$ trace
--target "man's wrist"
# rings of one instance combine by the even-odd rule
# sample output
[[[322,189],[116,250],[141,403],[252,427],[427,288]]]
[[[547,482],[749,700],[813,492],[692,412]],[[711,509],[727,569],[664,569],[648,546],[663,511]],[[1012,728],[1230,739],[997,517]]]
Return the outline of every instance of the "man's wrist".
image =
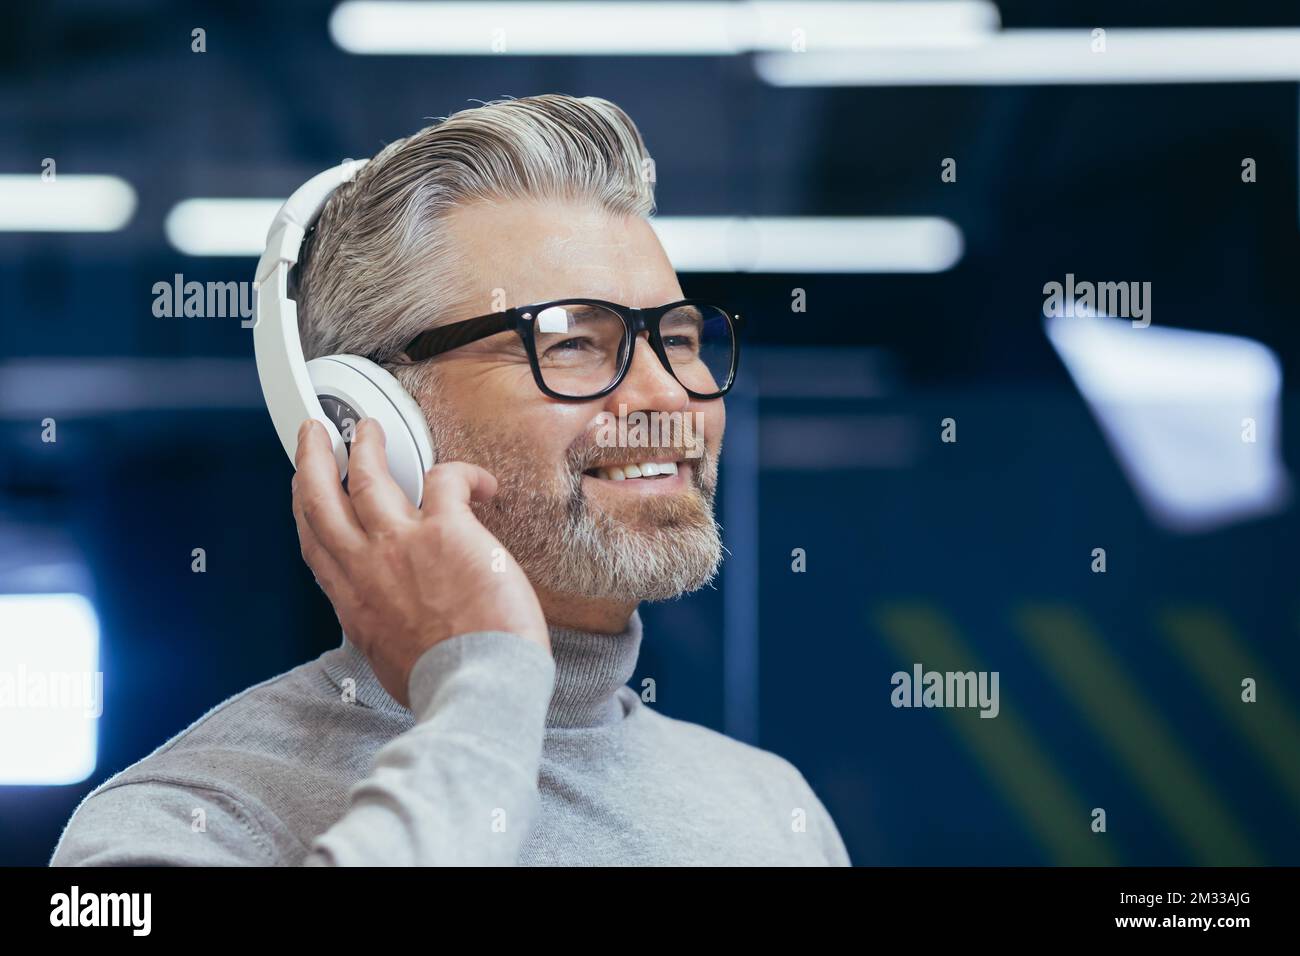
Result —
[[[408,680],[409,707],[419,722],[436,721],[442,729],[514,738],[521,726],[543,727],[554,682],[555,662],[545,647],[507,631],[478,631],[464,633],[442,641],[423,652],[412,667]]]

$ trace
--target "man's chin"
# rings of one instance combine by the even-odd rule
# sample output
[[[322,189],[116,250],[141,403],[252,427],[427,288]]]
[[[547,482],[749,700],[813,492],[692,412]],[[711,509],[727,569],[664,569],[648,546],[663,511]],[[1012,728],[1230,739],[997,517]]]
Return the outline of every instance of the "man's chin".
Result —
[[[689,465],[680,468],[678,474],[655,477],[617,480],[587,475],[581,477],[581,503],[593,519],[606,525],[617,525],[628,531],[653,535],[657,532],[712,523],[711,507],[692,480],[692,474]]]
[[[710,507],[700,490],[689,487],[677,493],[630,496],[602,495],[600,488],[590,495],[574,496],[566,520],[557,520],[553,512],[547,521],[523,508],[493,507],[485,522],[519,562],[534,584],[551,592],[585,598],[638,602],[669,600],[703,587],[715,577],[722,555],[720,535]]]
[[[714,578],[721,561],[721,540],[710,506],[699,491],[689,487],[677,494],[646,496],[606,512],[593,501],[586,501],[588,521],[582,523],[586,531],[570,541],[574,566],[585,565],[590,574],[582,575],[584,585],[572,591],[583,596],[644,601],[672,600],[708,584]]]

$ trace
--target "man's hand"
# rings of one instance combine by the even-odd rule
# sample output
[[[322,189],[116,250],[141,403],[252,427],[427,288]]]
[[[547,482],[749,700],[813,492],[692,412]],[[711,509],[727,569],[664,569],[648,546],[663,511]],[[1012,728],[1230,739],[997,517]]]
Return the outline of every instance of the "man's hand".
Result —
[[[409,672],[424,651],[458,634],[489,630],[513,632],[550,650],[548,630],[537,596],[523,570],[475,517],[469,502],[489,500],[496,491],[496,477],[478,466],[455,461],[436,465],[426,474],[421,509],[413,506],[388,472],[382,426],[368,418],[358,424],[351,447],[347,491],[343,489],[328,438],[322,425],[308,419],[300,429],[293,489],[293,507],[303,556],[333,606],[347,637],[365,654],[385,690],[407,707]]]

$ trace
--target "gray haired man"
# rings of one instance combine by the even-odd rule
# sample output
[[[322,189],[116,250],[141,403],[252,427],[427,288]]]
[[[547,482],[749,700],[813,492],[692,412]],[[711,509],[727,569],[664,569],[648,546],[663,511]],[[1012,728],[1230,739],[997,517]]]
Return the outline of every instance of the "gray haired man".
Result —
[[[358,423],[344,489],[322,426],[308,422],[301,433],[292,501],[304,557],[336,611],[345,636],[339,648],[227,700],[156,751],[102,784],[78,807],[53,856],[54,865],[406,865],[465,864],[848,865],[848,856],[831,817],[797,769],[776,755],[658,712],[629,687],[642,638],[639,602],[675,598],[713,579],[723,553],[713,509],[735,330],[726,307],[688,301],[647,218],[655,211],[649,156],[632,120],[607,100],[548,95],[495,102],[461,112],[387,147],[329,199],[302,253],[296,295],[305,355],[349,353],[372,357],[394,374],[426,414],[439,462],[427,474],[421,507],[414,507],[387,473],[382,430],[371,419]],[[699,448],[621,447],[597,440],[598,424],[630,411],[699,422]],[[537,306],[528,334],[493,324],[500,312]],[[564,309],[563,332],[546,326],[547,309]]]

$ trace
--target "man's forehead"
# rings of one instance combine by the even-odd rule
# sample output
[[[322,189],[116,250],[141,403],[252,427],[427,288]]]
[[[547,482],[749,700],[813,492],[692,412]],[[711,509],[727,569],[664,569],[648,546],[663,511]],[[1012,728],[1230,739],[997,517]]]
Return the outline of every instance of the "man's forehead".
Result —
[[[682,295],[676,275],[649,223],[635,217],[616,218],[596,209],[570,204],[514,203],[486,207],[467,207],[455,217],[455,229],[464,242],[466,278],[481,289],[503,290],[510,305],[567,297],[599,298],[642,307],[660,304]]]
[[[544,258],[553,263],[565,263],[565,269],[550,271],[557,278],[578,278],[588,291],[577,293],[567,290],[563,294],[623,301],[630,305],[659,304],[656,295],[665,289],[665,282],[676,287],[676,276],[657,246],[647,247],[645,243],[632,243],[624,232],[606,236],[563,234],[547,234],[542,241],[546,247]],[[647,295],[655,302],[641,302]]]

